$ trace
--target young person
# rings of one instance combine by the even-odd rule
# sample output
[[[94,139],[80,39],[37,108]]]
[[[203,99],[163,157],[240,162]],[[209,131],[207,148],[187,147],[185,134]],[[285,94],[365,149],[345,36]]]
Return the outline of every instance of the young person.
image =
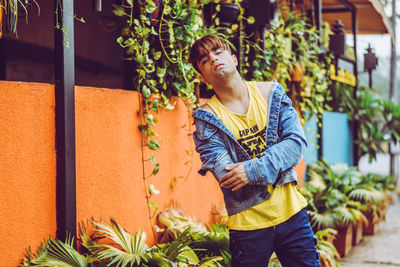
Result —
[[[206,104],[196,110],[193,115],[196,127],[193,137],[202,162],[199,173],[204,175],[210,170],[220,184],[229,218],[228,223],[230,234],[230,250],[232,257],[232,267],[241,266],[261,267],[267,265],[274,251],[284,267],[320,266],[316,243],[305,208],[308,203],[296,189],[297,177],[293,167],[303,158],[307,144],[298,116],[282,86],[275,81],[269,82],[248,82],[243,80],[236,67],[238,63],[237,58],[232,54],[228,44],[217,36],[207,35],[195,41],[190,51],[189,61],[200,74],[200,80],[212,86],[216,94]]]

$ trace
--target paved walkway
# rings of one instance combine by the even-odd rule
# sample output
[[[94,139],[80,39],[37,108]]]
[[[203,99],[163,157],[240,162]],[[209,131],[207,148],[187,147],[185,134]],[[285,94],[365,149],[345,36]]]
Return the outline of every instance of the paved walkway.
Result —
[[[400,202],[398,198],[394,204],[389,206],[386,218],[386,222],[381,222],[375,235],[371,236],[363,236],[363,240],[356,246],[352,248],[347,256],[340,261],[343,267],[375,267],[379,266],[386,267],[400,267]]]

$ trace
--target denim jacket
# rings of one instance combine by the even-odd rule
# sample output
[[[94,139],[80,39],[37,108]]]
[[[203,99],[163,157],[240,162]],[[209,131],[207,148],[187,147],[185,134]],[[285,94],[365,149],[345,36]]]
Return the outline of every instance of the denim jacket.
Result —
[[[294,167],[303,158],[307,145],[306,139],[296,111],[292,106],[291,101],[285,93],[283,87],[275,80],[268,99],[268,115],[266,134],[266,142],[267,148],[260,158],[252,159],[218,117],[214,114],[201,108],[196,109],[193,114],[196,130],[193,134],[196,150],[200,155],[202,164],[198,174],[205,175],[208,170],[212,172],[217,181],[228,172],[225,168],[239,162],[243,163],[249,181],[247,185],[236,191],[229,189],[221,188],[224,196],[225,205],[229,216],[236,214],[270,198],[270,194],[267,189],[267,185],[279,186],[291,182],[297,182],[297,177]]]

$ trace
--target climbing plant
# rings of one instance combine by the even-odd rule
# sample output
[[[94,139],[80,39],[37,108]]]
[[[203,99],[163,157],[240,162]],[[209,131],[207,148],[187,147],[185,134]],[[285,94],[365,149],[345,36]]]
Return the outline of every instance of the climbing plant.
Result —
[[[211,0],[172,1],[168,0],[123,0],[120,5],[115,5],[114,14],[123,18],[125,23],[117,42],[125,49],[126,55],[125,60],[131,61],[135,72],[132,76],[133,86],[139,93],[140,110],[143,156],[146,148],[156,150],[161,147],[153,127],[156,123],[155,114],[159,109],[173,110],[177,97],[181,97],[185,102],[189,110],[196,106],[196,88],[199,83],[196,72],[187,61],[189,50],[195,40],[206,34],[219,35],[229,42],[233,51],[240,59],[240,70],[246,78],[265,81],[275,79],[291,91],[299,92],[292,98],[298,110],[303,114],[322,113],[322,110],[327,109],[326,100],[330,97],[327,89],[328,83],[326,76],[326,62],[321,61],[319,44],[320,40],[315,28],[309,26],[305,17],[289,12],[273,26],[267,28],[261,37],[244,32],[244,28],[254,23],[254,18],[244,16],[245,12],[241,5],[241,1],[234,1],[239,8],[239,15],[232,25],[221,27],[219,13],[223,5],[217,1],[213,1],[213,10],[207,17],[209,21],[204,22],[203,10],[209,8]],[[158,173],[160,166],[153,154],[150,160],[142,156],[143,170],[142,174],[149,208],[149,216],[151,220],[158,205],[150,201],[152,194],[147,185],[147,179]],[[294,83],[292,77],[295,68],[301,68],[304,76],[300,82]],[[148,162],[153,164],[152,174],[146,175],[144,166]],[[254,53],[254,58],[249,54]]]
[[[280,18],[276,24],[270,27],[265,30],[263,39],[259,39],[253,44],[249,43],[245,51],[255,50],[254,60],[245,63],[246,70],[251,73],[250,78],[261,81],[276,80],[286,88],[293,101],[295,106],[302,114],[304,119],[308,119],[306,115],[321,114],[323,110],[331,110],[327,103],[330,98],[328,87],[330,80],[326,78],[327,74],[326,66],[329,64],[329,57],[323,54],[319,44],[322,41],[317,32],[315,27],[311,27],[304,16],[291,12],[287,12],[284,16]],[[301,76],[300,80],[295,80],[294,74],[296,69],[301,72]]]
[[[160,148],[160,144],[156,137],[158,134],[153,130],[157,121],[154,115],[159,109],[174,110],[175,97],[179,96],[184,100],[189,109],[193,107],[196,102],[195,87],[198,82],[195,71],[187,61],[187,57],[192,43],[201,36],[210,33],[216,33],[212,27],[205,29],[202,17],[202,10],[207,1],[179,1],[161,0],[155,3],[151,0],[125,0],[119,5],[115,5],[114,14],[125,19],[125,23],[120,36],[117,41],[126,51],[125,60],[132,61],[135,72],[132,78],[134,89],[139,92],[140,114],[140,129],[142,133],[142,162],[143,168],[142,173],[149,210],[149,217],[151,222],[157,208],[157,204],[149,200],[155,191],[147,186],[147,179],[158,173],[160,166],[153,152],[151,159],[144,158],[145,147],[153,151]],[[154,166],[152,173],[148,175],[145,172],[145,165],[149,160]]]

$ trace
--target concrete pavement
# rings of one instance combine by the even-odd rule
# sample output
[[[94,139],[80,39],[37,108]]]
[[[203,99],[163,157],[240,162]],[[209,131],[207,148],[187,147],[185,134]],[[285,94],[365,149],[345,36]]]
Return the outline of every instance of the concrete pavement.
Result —
[[[388,209],[385,222],[381,222],[375,235],[369,236],[363,236],[363,240],[357,246],[353,247],[347,256],[340,261],[343,267],[375,267],[379,266],[386,267],[400,267],[400,200],[395,198],[395,204],[390,205]]]

